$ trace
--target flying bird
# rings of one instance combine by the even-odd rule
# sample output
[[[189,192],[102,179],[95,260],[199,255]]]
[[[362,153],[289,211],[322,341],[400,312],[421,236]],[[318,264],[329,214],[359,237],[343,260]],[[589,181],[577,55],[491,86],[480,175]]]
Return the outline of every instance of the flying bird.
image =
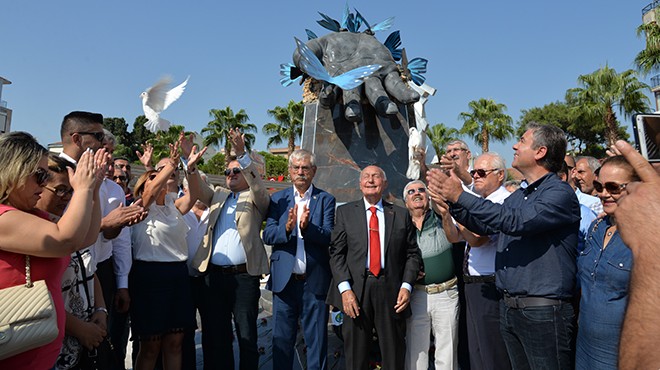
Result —
[[[171,81],[170,77],[165,77],[159,80],[156,84],[140,94],[142,101],[142,105],[145,116],[148,120],[144,125],[148,130],[154,133],[160,130],[167,131],[171,124],[168,120],[160,117],[160,114],[182,95],[189,79],[189,75],[184,82],[168,91],[167,88]]]

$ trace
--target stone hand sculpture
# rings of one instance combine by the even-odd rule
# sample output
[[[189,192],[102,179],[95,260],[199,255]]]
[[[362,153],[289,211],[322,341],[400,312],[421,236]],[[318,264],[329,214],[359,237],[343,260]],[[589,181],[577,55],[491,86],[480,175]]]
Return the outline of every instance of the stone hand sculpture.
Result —
[[[369,102],[375,109],[376,113],[382,116],[392,115],[398,113],[398,107],[392,99],[404,104],[414,103],[420,99],[420,95],[412,89],[402,80],[398,65],[393,58],[389,49],[369,33],[344,32],[335,32],[309,41],[305,44],[317,57],[331,76],[337,76],[359,67],[370,65],[381,65],[378,70],[364,79],[364,84],[352,89],[343,91],[333,84],[326,84],[320,93],[319,100],[324,106],[333,106],[338,100],[341,91],[344,108],[344,114],[347,120],[354,122],[362,121],[361,101],[364,95]],[[293,56],[294,65],[305,72],[301,62],[303,57],[297,48]]]

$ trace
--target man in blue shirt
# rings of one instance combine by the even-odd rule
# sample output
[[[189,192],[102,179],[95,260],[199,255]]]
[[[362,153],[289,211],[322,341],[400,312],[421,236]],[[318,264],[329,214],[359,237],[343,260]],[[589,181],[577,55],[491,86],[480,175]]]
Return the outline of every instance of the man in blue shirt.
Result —
[[[517,190],[500,205],[485,200],[463,191],[458,178],[452,173],[446,174],[436,169],[430,171],[428,177],[430,190],[451,204],[451,213],[457,221],[476,233],[487,235],[499,233],[496,260],[496,286],[504,294],[500,304],[500,327],[513,369],[573,369],[573,331],[574,311],[570,302],[575,290],[576,259],[580,213],[578,201],[572,189],[555,174],[562,166],[567,144],[563,130],[553,126],[531,123],[524,134],[514,146],[513,166],[523,174],[529,184],[527,188]]]

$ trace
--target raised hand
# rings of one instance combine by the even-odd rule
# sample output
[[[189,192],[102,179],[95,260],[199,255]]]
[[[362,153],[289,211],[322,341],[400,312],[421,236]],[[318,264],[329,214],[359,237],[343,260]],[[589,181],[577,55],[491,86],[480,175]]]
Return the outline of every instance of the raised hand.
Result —
[[[135,152],[138,157],[139,160],[147,170],[149,169],[153,169],[151,162],[154,149],[152,144],[147,142],[141,145],[142,150],[142,154],[139,150]]]
[[[242,134],[238,128],[233,128],[229,130],[229,135],[232,146],[237,156],[242,156],[245,152],[245,139],[244,134]]]
[[[287,222],[285,226],[287,234],[291,233],[295,227],[297,220],[297,205],[295,205],[290,209],[289,209]]]
[[[309,223],[310,213],[310,212],[308,207],[306,203],[303,207],[303,212],[300,218],[300,222],[299,227],[300,231],[305,230]]]

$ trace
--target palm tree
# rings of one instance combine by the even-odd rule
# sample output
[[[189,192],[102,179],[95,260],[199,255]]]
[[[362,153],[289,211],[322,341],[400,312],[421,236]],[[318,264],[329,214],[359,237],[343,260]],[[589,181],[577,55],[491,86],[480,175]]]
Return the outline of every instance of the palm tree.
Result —
[[[480,143],[484,153],[489,151],[489,141],[492,139],[503,142],[513,137],[514,131],[512,118],[503,112],[508,108],[504,104],[498,103],[491,99],[486,99],[482,98],[476,101],[471,101],[468,105],[472,112],[461,112],[458,118],[463,120],[464,124],[460,131],[461,134],[467,135],[472,137],[476,143]]]
[[[444,149],[448,143],[457,138],[459,134],[458,130],[454,128],[447,127],[442,123],[438,123],[428,129],[426,133],[431,143],[431,145],[434,149],[439,159],[444,153]]]
[[[286,107],[276,106],[273,110],[268,110],[268,114],[275,119],[276,123],[268,123],[263,126],[262,130],[265,135],[270,135],[267,142],[267,148],[273,145],[281,144],[284,140],[288,140],[288,156],[295,150],[295,140],[302,136],[303,118],[304,106],[302,102],[295,102],[291,100]]]
[[[637,36],[645,36],[646,42],[645,49],[639,52],[635,58],[635,62],[637,69],[645,75],[647,75],[651,72],[660,70],[660,25],[659,26],[656,21],[651,22],[640,25],[637,29]],[[656,18],[657,20],[660,12],[656,12]]]
[[[211,109],[209,113],[213,120],[207,123],[207,126],[202,129],[201,133],[204,138],[204,146],[213,145],[219,148],[224,145],[224,153],[228,159],[231,148],[231,142],[229,136],[229,130],[233,128],[238,128],[245,136],[246,149],[249,151],[255,140],[255,136],[249,132],[257,132],[256,125],[246,122],[250,119],[244,109],[240,109],[235,115],[231,107],[228,106],[224,109]]]
[[[578,83],[581,87],[569,89],[566,94],[566,101],[575,101],[575,108],[589,117],[599,117],[605,122],[605,136],[609,145],[613,145],[619,138],[619,124],[614,110],[617,105],[619,113],[628,119],[633,113],[649,111],[649,100],[644,91],[650,87],[637,79],[633,70],[628,70],[619,74],[607,65],[592,73],[578,76]]]

